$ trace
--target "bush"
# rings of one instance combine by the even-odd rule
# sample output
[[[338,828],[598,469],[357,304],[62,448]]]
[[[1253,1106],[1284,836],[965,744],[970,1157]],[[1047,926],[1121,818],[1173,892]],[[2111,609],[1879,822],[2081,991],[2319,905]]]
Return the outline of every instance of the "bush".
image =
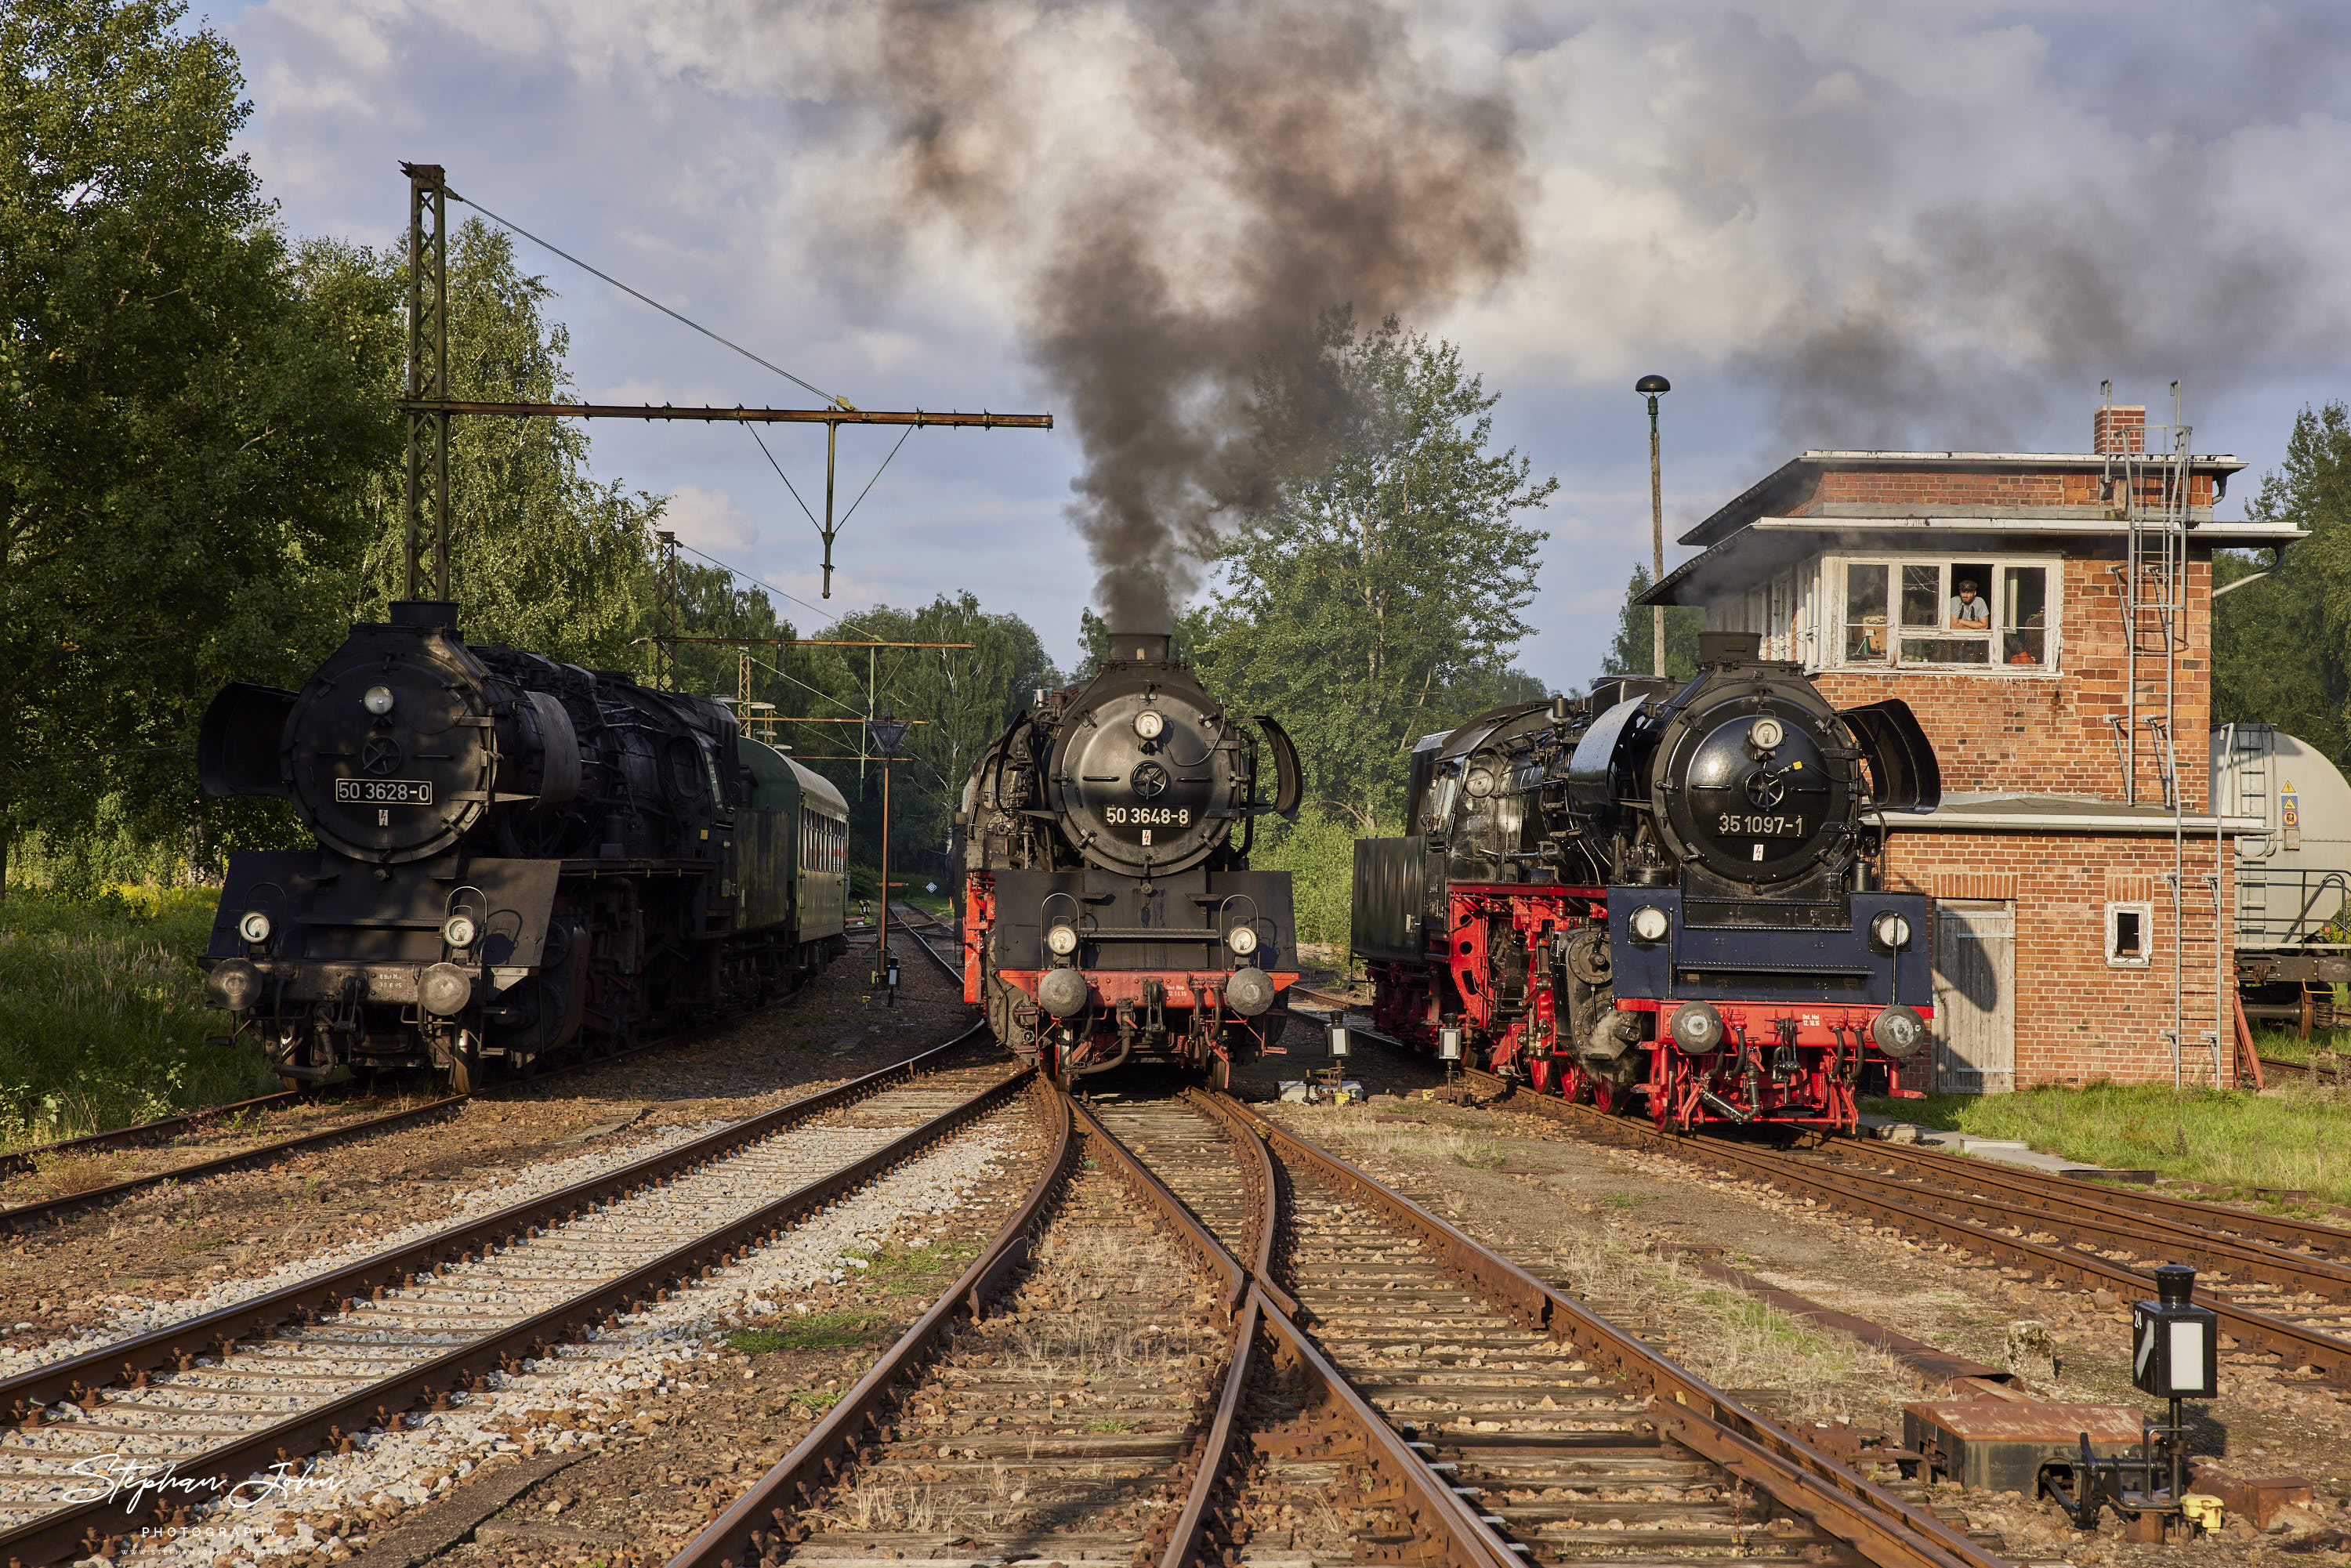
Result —
[[[205,1034],[226,1032],[225,1016],[204,1006],[197,959],[206,946],[217,897],[214,890],[109,883],[81,900],[15,892],[0,901],[0,1145],[46,1142],[249,1097],[277,1086],[257,1045],[225,1048],[204,1044]]]
[[[1349,967],[1344,954],[1351,938],[1351,922],[1353,849],[1358,834],[1353,823],[1314,813],[1309,808],[1293,823],[1275,825],[1260,823],[1260,836],[1251,853],[1252,870],[1290,872],[1295,912],[1300,941],[1333,945],[1342,950],[1341,969]]]

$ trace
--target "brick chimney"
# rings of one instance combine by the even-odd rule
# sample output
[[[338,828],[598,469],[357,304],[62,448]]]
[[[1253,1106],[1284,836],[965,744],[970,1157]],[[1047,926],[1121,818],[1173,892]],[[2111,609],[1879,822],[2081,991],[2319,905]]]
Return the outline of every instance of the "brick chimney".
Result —
[[[2147,412],[2144,405],[2102,405],[2095,412],[2093,453],[2104,455],[2141,453],[2145,450]]]

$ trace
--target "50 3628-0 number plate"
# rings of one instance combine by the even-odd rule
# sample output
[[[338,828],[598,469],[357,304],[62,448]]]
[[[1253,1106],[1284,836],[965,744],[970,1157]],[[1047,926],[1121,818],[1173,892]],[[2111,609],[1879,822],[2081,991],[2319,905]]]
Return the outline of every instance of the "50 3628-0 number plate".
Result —
[[[1803,818],[1797,814],[1740,812],[1718,813],[1715,830],[1719,836],[1739,838],[1802,838],[1808,835]]]
[[[373,805],[402,805],[428,806],[433,804],[433,787],[429,781],[389,779],[335,779],[335,798],[338,802]]]

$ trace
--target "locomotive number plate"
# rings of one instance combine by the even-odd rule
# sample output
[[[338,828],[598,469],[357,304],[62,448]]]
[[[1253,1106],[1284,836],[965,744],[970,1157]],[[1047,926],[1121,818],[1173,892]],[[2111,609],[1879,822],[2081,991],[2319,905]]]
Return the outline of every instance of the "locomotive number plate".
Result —
[[[1800,814],[1725,812],[1718,814],[1716,831],[1719,836],[1742,838],[1803,838],[1808,836],[1804,821]]]
[[[1187,808],[1164,808],[1109,806],[1104,810],[1105,819],[1111,825],[1141,827],[1163,826],[1189,827],[1192,813]]]
[[[338,802],[376,805],[406,805],[427,806],[433,804],[433,787],[429,781],[414,780],[346,779],[335,779],[335,798]]]

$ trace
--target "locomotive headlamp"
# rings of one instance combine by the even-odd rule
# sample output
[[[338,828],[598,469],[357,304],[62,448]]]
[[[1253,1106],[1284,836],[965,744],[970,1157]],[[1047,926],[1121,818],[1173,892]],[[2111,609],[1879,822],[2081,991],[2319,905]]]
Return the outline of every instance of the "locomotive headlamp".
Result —
[[[1050,951],[1058,956],[1068,956],[1075,951],[1078,946],[1078,934],[1072,925],[1060,925],[1052,927],[1047,935],[1046,944]]]
[[[241,917],[237,928],[240,938],[250,946],[267,942],[273,929],[273,925],[268,915],[261,910],[248,911]]]
[[[1784,727],[1776,717],[1764,716],[1756,720],[1750,727],[1749,737],[1753,747],[1760,752],[1769,752],[1777,748],[1785,739]]]
[[[1664,910],[1653,905],[1646,905],[1634,912],[1628,920],[1628,930],[1635,940],[1646,944],[1654,944],[1664,940],[1669,929],[1669,919]]]
[[[1234,927],[1227,936],[1227,944],[1235,954],[1246,956],[1255,952],[1259,945],[1259,936],[1252,927],[1244,925]]]
[[[1870,1024],[1870,1040],[1886,1056],[1897,1062],[1906,1062],[1917,1055],[1926,1044],[1928,1031],[1924,1019],[1914,1009],[1897,1005],[1882,1010]]]
[[[1906,917],[1896,912],[1881,912],[1872,922],[1870,929],[1873,941],[1882,949],[1888,952],[1899,952],[1910,946],[1912,936],[1910,924]]]
[[[1165,717],[1159,711],[1146,707],[1138,713],[1134,721],[1134,728],[1138,736],[1145,739],[1155,739],[1162,734],[1165,727]]]
[[[394,695],[388,686],[378,685],[369,688],[364,695],[362,701],[367,713],[380,717],[388,715],[394,706]]]
[[[453,948],[463,949],[472,946],[478,933],[475,922],[466,915],[455,914],[447,920],[442,929],[442,935],[446,945]]]
[[[1724,1022],[1719,1011],[1706,1002],[1684,1002],[1676,1009],[1669,1020],[1668,1033],[1676,1048],[1688,1055],[1706,1055],[1719,1048],[1724,1039]]]

